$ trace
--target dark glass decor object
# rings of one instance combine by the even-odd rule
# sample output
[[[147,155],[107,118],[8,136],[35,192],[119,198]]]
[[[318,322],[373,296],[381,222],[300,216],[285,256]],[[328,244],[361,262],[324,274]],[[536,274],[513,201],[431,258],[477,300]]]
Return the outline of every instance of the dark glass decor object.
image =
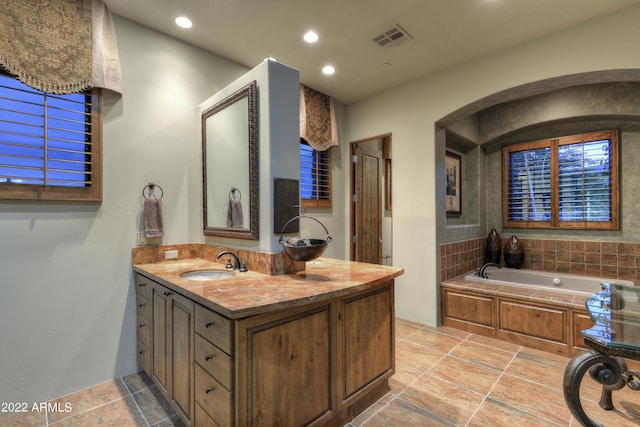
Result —
[[[505,265],[510,268],[520,268],[524,262],[525,251],[524,248],[515,235],[512,235],[510,239],[506,241],[503,249]]]
[[[485,263],[500,263],[501,253],[501,240],[499,234],[494,227],[490,232],[487,237],[486,241],[485,258]]]

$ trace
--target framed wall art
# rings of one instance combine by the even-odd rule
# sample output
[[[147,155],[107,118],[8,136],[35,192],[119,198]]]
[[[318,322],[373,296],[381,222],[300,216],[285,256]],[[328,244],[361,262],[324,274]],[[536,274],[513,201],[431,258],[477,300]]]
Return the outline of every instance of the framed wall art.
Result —
[[[447,150],[445,162],[446,184],[446,209],[447,215],[453,216],[461,214],[461,156]]]

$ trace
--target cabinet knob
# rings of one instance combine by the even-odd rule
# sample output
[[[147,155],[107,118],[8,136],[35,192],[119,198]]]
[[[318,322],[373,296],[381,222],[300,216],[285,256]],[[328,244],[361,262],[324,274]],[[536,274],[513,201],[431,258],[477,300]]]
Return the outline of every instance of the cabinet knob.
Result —
[[[142,350],[141,350],[137,353],[142,354],[146,351]]]
[[[165,292],[163,293],[165,297],[166,295],[167,297],[173,294],[172,292]]]
[[[138,307],[140,307],[140,308],[145,306],[147,304],[141,303],[143,304],[139,304]]]
[[[138,284],[140,288],[141,287],[142,287],[146,285],[146,283],[140,283]]]
[[[208,361],[212,359],[213,357],[213,355],[209,354],[210,355],[206,355],[204,359],[206,360],[204,361]]]
[[[206,328],[208,328],[214,325],[214,322],[207,322],[205,325]]]
[[[145,326],[144,324],[140,324],[139,327],[141,328]]]
[[[206,389],[205,392],[207,394],[208,394],[214,390],[212,389],[214,388],[210,387]]]

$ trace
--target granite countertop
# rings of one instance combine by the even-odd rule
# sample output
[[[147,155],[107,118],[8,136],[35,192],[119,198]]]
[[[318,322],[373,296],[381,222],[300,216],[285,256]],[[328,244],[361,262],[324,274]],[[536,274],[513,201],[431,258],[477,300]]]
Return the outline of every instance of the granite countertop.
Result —
[[[143,264],[134,264],[133,270],[231,319],[238,319],[342,296],[368,289],[389,281],[405,273],[402,268],[326,258],[320,258],[306,263],[306,270],[293,274],[271,276],[249,271],[244,273],[236,272],[232,277],[210,281],[195,281],[179,277],[181,273],[197,270],[216,270],[227,271],[222,264],[198,258]]]

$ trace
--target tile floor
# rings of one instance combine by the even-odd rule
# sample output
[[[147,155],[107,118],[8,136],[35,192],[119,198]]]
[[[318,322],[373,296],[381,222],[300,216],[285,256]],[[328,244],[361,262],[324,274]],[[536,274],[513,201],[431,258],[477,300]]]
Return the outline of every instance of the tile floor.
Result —
[[[562,389],[562,381],[568,358],[494,340],[450,328],[434,328],[398,319],[396,323],[396,373],[390,380],[391,391],[350,423],[348,427],[428,426],[554,426],[578,427],[579,423],[572,417],[565,404]],[[50,406],[64,409],[67,403],[73,411],[35,412],[0,416],[0,426],[91,426],[96,425],[129,426],[169,426],[182,424],[145,375],[135,374],[110,381],[50,401]],[[614,392],[615,411],[602,411],[598,405],[600,389],[590,379],[583,381],[583,405],[592,418],[608,427],[640,425],[640,394],[627,388]]]

